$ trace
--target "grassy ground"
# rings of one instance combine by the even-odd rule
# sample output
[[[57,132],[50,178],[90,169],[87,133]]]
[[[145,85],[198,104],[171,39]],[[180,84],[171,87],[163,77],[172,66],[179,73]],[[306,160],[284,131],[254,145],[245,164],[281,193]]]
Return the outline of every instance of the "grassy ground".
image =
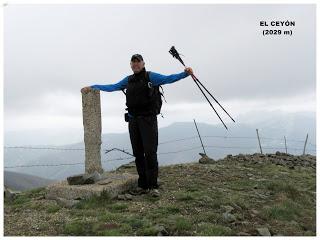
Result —
[[[159,173],[159,177],[162,183],[160,199],[148,195],[134,196],[132,201],[112,200],[107,196],[92,198],[88,200],[83,200],[71,209],[60,207],[55,201],[43,199],[46,189],[38,189],[24,193],[11,203],[5,202],[5,214],[4,231],[5,235],[101,235],[109,236],[126,235],[156,235],[160,232],[170,235],[205,235],[209,236],[228,235],[258,235],[256,228],[267,227],[272,235],[316,235],[316,192],[315,169],[307,167],[298,167],[294,169],[272,164],[259,164],[232,162],[222,162],[220,163],[203,165],[197,163],[176,165],[161,167]],[[225,218],[224,213],[228,211],[232,218]],[[127,169],[126,171],[135,171],[135,169]]]

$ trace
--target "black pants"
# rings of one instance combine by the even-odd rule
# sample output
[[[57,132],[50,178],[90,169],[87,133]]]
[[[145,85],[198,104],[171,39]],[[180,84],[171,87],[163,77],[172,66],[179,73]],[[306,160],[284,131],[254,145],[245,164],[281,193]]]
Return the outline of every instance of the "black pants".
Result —
[[[135,162],[137,170],[139,176],[138,181],[138,186],[145,189],[150,188],[155,188],[159,185],[157,184],[158,172],[158,162],[157,158],[158,136],[158,124],[156,115],[149,116],[137,116],[129,119],[128,125],[133,154],[135,157]]]

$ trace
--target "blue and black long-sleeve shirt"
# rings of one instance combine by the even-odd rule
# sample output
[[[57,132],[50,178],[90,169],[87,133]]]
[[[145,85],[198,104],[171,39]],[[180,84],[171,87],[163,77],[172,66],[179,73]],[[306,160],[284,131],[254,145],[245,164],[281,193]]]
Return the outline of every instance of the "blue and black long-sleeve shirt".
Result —
[[[164,75],[150,71],[150,73],[149,78],[152,83],[153,86],[168,84],[173,83],[186,77],[190,75],[188,73],[184,71],[178,74]],[[128,81],[129,76],[127,76],[115,84],[97,85],[99,84],[94,85],[89,86],[94,89],[108,92],[117,91],[126,88]],[[129,113],[129,117],[133,117],[130,115]]]
[[[154,72],[150,71],[150,75],[149,76],[150,80],[154,86],[168,84],[173,83],[186,77],[190,75],[188,73],[184,71],[178,74],[164,75]],[[120,81],[114,84],[99,85],[98,84],[89,86],[94,89],[108,92],[117,91],[126,88],[128,81],[128,77],[130,76],[127,76]]]

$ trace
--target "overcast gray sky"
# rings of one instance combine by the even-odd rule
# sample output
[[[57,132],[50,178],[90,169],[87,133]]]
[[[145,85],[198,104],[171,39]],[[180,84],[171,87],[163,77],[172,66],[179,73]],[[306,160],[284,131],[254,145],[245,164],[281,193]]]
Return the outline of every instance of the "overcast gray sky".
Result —
[[[146,63],[146,69],[163,74],[180,73],[183,69],[182,65],[167,52],[173,44],[184,56],[185,63],[193,68],[196,75],[237,121],[237,116],[255,111],[283,110],[292,112],[307,111],[315,111],[316,98],[315,59],[315,5],[160,5],[31,5],[9,5],[4,8],[4,84],[4,131],[35,129],[82,129],[81,87],[95,84],[109,84],[117,82],[127,75],[132,74],[129,64],[130,56],[135,53],[142,53]],[[158,116],[159,128],[176,121],[190,121],[194,118],[201,122],[218,123],[218,119],[190,77],[172,84],[163,86],[167,102],[163,104],[164,119]],[[125,104],[125,98],[122,92],[101,92],[103,123],[103,132],[127,132],[127,124],[123,119]],[[259,21],[295,21],[295,27],[270,27],[270,29],[293,30],[292,36],[263,36]],[[216,107],[226,122],[231,121]]]

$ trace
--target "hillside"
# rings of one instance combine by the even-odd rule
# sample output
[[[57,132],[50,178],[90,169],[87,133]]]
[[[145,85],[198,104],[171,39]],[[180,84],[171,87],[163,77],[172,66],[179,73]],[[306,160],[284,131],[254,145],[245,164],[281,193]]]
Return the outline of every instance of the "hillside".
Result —
[[[209,164],[191,163],[162,166],[159,172],[159,177],[161,181],[160,198],[155,198],[149,195],[131,196],[126,200],[111,199],[107,197],[96,197],[86,200],[82,200],[72,207],[63,207],[53,200],[44,199],[45,189],[41,188],[23,193],[12,202],[5,202],[4,209],[4,232],[6,236],[21,235],[48,235],[52,236],[61,235],[152,235],[194,236],[205,235],[211,236],[224,235],[271,235],[294,236],[316,235],[316,158],[310,155],[300,156],[289,155],[277,152],[277,154],[229,155],[223,159]],[[118,169],[119,172],[135,172],[135,168],[129,164]]]
[[[315,154],[316,130],[316,119],[314,113],[284,114],[286,113],[278,112],[262,112],[251,114],[247,117],[243,116],[236,120],[238,124],[228,126],[230,130],[226,131],[221,124],[209,124],[201,122],[197,123],[203,142],[206,147],[206,152],[215,159],[224,158],[227,154],[254,153],[259,149],[256,132],[256,128],[259,128],[259,132],[264,153],[279,151],[285,151],[284,147],[284,135],[287,140],[288,152],[292,154],[302,154],[306,134],[309,133],[308,143],[306,149],[306,153]],[[68,176],[80,173],[84,171],[84,149],[84,145],[83,141],[72,144],[58,145],[56,146],[44,144],[50,144],[51,135],[42,140],[38,132],[32,132],[19,134],[17,133],[13,136],[9,133],[5,135],[5,145],[11,146],[20,145],[24,146],[28,143],[33,147],[41,149],[5,148],[4,159],[4,166],[8,167],[24,165],[44,165],[46,166],[8,168],[7,170],[29,174],[45,178],[60,180],[64,179]],[[193,162],[202,148],[193,122],[176,122],[170,125],[163,127],[159,127],[158,161],[161,166],[182,163]],[[102,148],[101,152],[103,169],[108,170],[113,170],[120,166],[132,160],[133,159],[125,160],[130,156],[118,151],[113,151],[106,154],[104,150],[115,148],[125,149],[131,153],[132,151],[128,132],[122,133],[106,133],[102,134]],[[53,150],[49,148],[76,149],[80,149],[71,151],[63,150]],[[80,129],[78,134],[83,140],[83,130]],[[59,139],[64,139],[68,137],[62,135]],[[30,139],[36,138],[38,142],[36,143]],[[163,119],[159,117],[159,126]],[[121,157],[125,159],[120,160],[113,160]],[[59,165],[57,166],[47,167],[46,165]],[[48,133],[44,129],[43,134]]]
[[[49,184],[54,182],[54,180],[48,179],[43,178],[27,174],[20,173],[7,171],[4,171],[4,184],[8,187],[13,190],[20,191],[29,190],[35,188],[46,186]]]

